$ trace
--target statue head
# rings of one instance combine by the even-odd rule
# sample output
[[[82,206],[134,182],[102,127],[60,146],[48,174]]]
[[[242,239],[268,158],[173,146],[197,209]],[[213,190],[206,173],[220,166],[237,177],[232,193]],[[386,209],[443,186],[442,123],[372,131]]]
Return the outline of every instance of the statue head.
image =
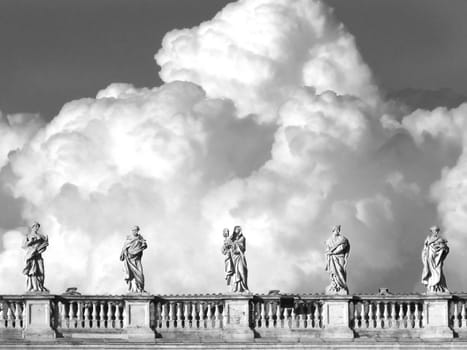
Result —
[[[440,228],[438,226],[434,225],[435,226],[430,227],[429,231],[434,234],[438,234],[440,232]]]
[[[341,225],[337,225],[332,228],[332,233],[337,235],[340,234],[341,229]]]
[[[41,225],[37,222],[34,222],[31,227],[31,231],[36,232],[39,230],[40,226]]]
[[[223,237],[226,238],[229,236],[229,230],[228,228],[224,228],[223,231]]]
[[[236,235],[238,235],[242,233],[242,231],[241,226],[238,226],[238,225],[234,227],[233,233]]]
[[[132,230],[133,235],[135,235],[135,236],[139,233],[140,229],[139,226],[135,225],[134,227],[133,225],[131,232]]]

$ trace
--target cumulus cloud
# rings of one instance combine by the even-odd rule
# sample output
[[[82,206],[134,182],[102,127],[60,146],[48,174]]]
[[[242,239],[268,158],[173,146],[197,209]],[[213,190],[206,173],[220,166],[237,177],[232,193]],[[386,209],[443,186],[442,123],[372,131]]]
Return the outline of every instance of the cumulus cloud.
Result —
[[[457,244],[447,261],[448,278],[455,275],[455,263],[462,260],[456,250],[466,246],[461,232],[466,215],[462,197],[467,166],[465,124],[466,104],[454,109],[416,110],[407,115],[405,107],[382,99],[367,64],[363,62],[353,38],[321,2],[309,0],[241,0],[226,7],[211,20],[191,29],[175,30],[167,34],[156,57],[165,85],[152,88],[136,88],[129,84],[112,84],[91,98],[68,102],[51,122],[39,129],[23,122],[17,129],[0,125],[0,129],[10,140],[2,147],[0,181],[4,190],[18,202],[24,224],[38,219],[51,242],[45,255],[48,287],[55,293],[73,285],[86,292],[115,293],[125,292],[119,255],[121,245],[131,226],[137,224],[150,245],[143,258],[148,290],[154,293],[211,292],[225,291],[223,273],[222,228],[242,225],[246,237],[251,289],[256,293],[278,288],[284,291],[323,291],[328,279],[324,269],[323,245],[333,224],[342,224],[343,232],[352,242],[349,281],[351,291],[372,292],[383,286],[396,291],[421,290],[419,252],[428,226],[441,221],[452,244]],[[22,292],[23,282],[21,274],[22,254],[19,245],[27,227],[3,227],[0,257],[0,273],[13,283],[0,282],[3,292]],[[459,275],[457,285],[467,282]]]
[[[297,86],[313,86],[318,93],[330,90],[340,94],[349,94],[371,101],[378,100],[377,89],[373,82],[370,70],[362,60],[353,37],[332,15],[332,11],[319,1],[301,0],[281,0],[277,1],[263,0],[241,0],[227,6],[212,19],[194,28],[170,31],[164,38],[161,48],[155,57],[161,68],[160,77],[166,82],[181,80],[193,82],[202,86],[210,96],[232,99],[238,108],[240,116],[255,112],[261,116],[261,120],[274,121],[277,115],[277,109],[294,91]]]

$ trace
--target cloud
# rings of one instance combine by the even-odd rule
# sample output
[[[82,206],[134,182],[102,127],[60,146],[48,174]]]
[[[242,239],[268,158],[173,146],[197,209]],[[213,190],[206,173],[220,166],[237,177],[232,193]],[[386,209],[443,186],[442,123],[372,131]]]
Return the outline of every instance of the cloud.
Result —
[[[332,225],[342,224],[344,234],[350,239],[349,283],[351,292],[372,292],[383,286],[395,291],[421,290],[419,252],[429,226],[440,221],[454,246],[447,262],[448,279],[456,274],[454,266],[462,261],[459,253],[467,243],[461,233],[465,222],[463,198],[466,163],[464,120],[466,104],[454,109],[417,110],[408,114],[406,107],[380,97],[369,68],[362,60],[353,38],[333,16],[331,11],[318,1],[252,0],[230,4],[209,21],[191,29],[168,32],[156,57],[165,85],[152,88],[136,88],[129,84],[115,83],[98,92],[96,97],[68,102],[51,122],[39,129],[23,123],[16,129],[9,126],[1,130],[9,138],[0,175],[1,188],[18,203],[23,221],[16,229],[3,227],[0,273],[14,282],[0,285],[3,292],[22,292],[20,242],[29,222],[38,219],[51,242],[46,254],[46,285],[55,293],[76,285],[81,291],[96,293],[120,293],[125,291],[119,252],[128,229],[138,223],[149,245],[143,258],[148,291],[156,293],[224,292],[223,259],[220,253],[223,227],[242,226],[246,237],[250,288],[256,293],[270,290],[321,292],[327,283],[323,252]],[[457,287],[466,282],[464,277],[457,275]]]
[[[252,113],[259,114],[262,121],[275,121],[277,114],[277,109],[294,91],[297,86],[313,86],[319,93],[329,90],[342,94],[350,94],[366,100],[373,101],[378,99],[378,94],[369,69],[362,59],[356,47],[355,40],[333,16],[332,11],[319,1],[297,0],[281,0],[277,1],[265,0],[242,0],[228,5],[211,20],[190,29],[174,30],[165,35],[161,48],[154,58],[161,67],[160,76],[163,81],[168,82],[179,80],[189,81],[203,86],[209,96],[232,99],[239,110],[239,115],[243,116]]]

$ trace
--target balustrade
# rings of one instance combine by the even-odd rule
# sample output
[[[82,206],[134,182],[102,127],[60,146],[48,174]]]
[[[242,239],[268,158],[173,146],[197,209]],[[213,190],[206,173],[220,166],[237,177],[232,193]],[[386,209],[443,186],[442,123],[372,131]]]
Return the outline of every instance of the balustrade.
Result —
[[[108,297],[86,296],[64,296],[59,298],[57,302],[58,306],[58,328],[65,329],[122,329],[124,324],[124,301],[122,297]]]
[[[48,309],[37,306],[37,296],[0,296],[0,337],[21,337],[21,333],[27,328],[26,320],[40,312],[50,313],[50,329],[65,337],[124,337],[130,334],[128,330],[133,326],[133,334],[138,331],[139,324],[146,324],[146,335],[169,339],[193,339],[209,335],[213,339],[223,339],[224,335],[231,335],[236,326],[235,317],[244,317],[244,322],[237,324],[250,330],[254,329],[257,337],[305,341],[309,338],[326,337],[332,329],[334,320],[341,320],[338,326],[354,332],[358,336],[425,337],[435,327],[441,327],[445,321],[445,328],[454,330],[457,337],[467,338],[467,294],[457,294],[441,299],[435,296],[417,295],[354,295],[346,299],[324,295],[253,295],[246,298],[245,307],[241,306],[235,296],[223,295],[151,296],[93,296],[64,294],[59,296],[49,295],[43,305],[51,305]],[[131,323],[127,313],[140,317],[143,323]],[[339,316],[342,310],[349,313],[349,318]],[[37,312],[28,314],[29,306]]]
[[[418,296],[356,296],[352,301],[350,307],[350,327],[357,332],[364,330],[402,330],[419,329],[423,327],[424,317],[423,300]]]
[[[17,297],[13,296],[11,297],[5,297],[0,300],[0,329],[22,329],[24,326],[23,321],[25,318],[25,303],[23,297]]]
[[[157,298],[155,302],[155,325],[156,330],[178,329],[194,329],[198,330],[207,329],[219,329],[223,328],[224,320],[224,302],[221,296],[214,296],[204,295],[202,296],[169,296],[161,298]]]

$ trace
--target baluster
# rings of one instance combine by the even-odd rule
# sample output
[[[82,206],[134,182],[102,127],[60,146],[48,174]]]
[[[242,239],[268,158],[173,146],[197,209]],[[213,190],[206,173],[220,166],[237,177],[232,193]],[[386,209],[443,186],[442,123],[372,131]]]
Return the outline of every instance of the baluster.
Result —
[[[8,302],[6,303],[7,307],[7,328],[13,328],[13,317],[11,308],[11,304]]]
[[[207,304],[208,308],[207,310],[208,314],[208,328],[213,328],[213,305],[212,303],[209,303]]]
[[[258,303],[257,314],[256,326],[259,328],[260,328],[264,327],[265,313],[265,308],[264,303]]]
[[[20,307],[19,302],[15,302],[14,304],[15,306],[15,310],[14,314],[15,320],[15,328],[21,328],[21,318]]]
[[[399,303],[398,321],[398,328],[404,328],[404,310],[403,312],[404,304],[406,303],[400,302]]]
[[[313,328],[313,302],[310,302],[305,305],[306,319],[306,327],[309,328]]]
[[[175,326],[175,321],[174,308],[174,304],[175,303],[171,302],[169,304],[169,311],[168,315],[169,323],[169,328],[174,328]]]
[[[83,302],[79,301],[77,303],[77,328],[83,328],[83,320],[82,307],[82,303]]]
[[[384,328],[389,328],[389,318],[388,307],[388,303],[386,302],[384,302],[383,307],[384,311],[383,312],[383,318]]]
[[[176,318],[177,316],[176,320],[177,328],[182,328],[182,313],[183,303],[177,303],[176,305],[177,309],[177,313]]]
[[[105,326],[105,316],[104,305],[105,305],[103,301],[99,303],[99,328],[104,328]]]
[[[295,320],[296,316],[295,311],[295,305],[291,308],[290,317],[291,315],[290,328],[296,328]]]
[[[189,328],[189,315],[188,302],[184,302],[183,305],[183,328]]]
[[[301,305],[300,303],[299,316],[299,323],[298,327],[301,328],[305,328],[305,319],[306,309],[305,307],[306,305],[302,303]]]
[[[389,303],[390,307],[391,321],[391,328],[396,328],[396,317],[395,313],[396,309],[396,305],[395,302],[391,302],[393,303]]]
[[[280,303],[279,300],[276,304],[276,319],[275,328],[281,328],[281,316]]]
[[[58,305],[59,309],[59,315],[60,323],[60,327],[65,328],[66,328],[66,312],[65,305],[63,302],[59,301]]]
[[[111,302],[107,302],[107,328],[115,328],[113,319],[112,318],[112,304]]]
[[[84,306],[84,328],[90,328],[91,326],[90,312],[89,310],[90,306],[88,302],[87,304],[85,301]]]
[[[169,328],[168,311],[168,304],[166,303],[165,302],[162,306],[161,321],[162,319],[162,328]]]
[[[191,302],[191,315],[190,328],[197,328],[196,325],[196,304],[193,302]]]
[[[355,302],[353,305],[353,318],[354,328],[359,328],[359,324],[358,309],[358,303]]]
[[[377,303],[376,301],[376,313],[375,317],[376,321],[375,328],[379,329],[380,327],[381,329],[381,313],[380,304],[382,304],[378,301]]]
[[[68,323],[67,328],[74,328],[73,311],[73,303],[74,302],[70,301],[68,303]]]
[[[367,319],[365,309],[365,302],[362,301],[361,306],[361,327],[359,328],[367,328]]]
[[[461,309],[460,322],[460,326],[461,328],[465,328],[467,327],[466,322],[466,318],[465,320],[466,315],[465,304],[464,302],[461,302]]]
[[[453,307],[452,322],[452,326],[453,328],[457,328],[459,325],[459,321],[458,302],[453,302]]]
[[[97,304],[94,300],[92,303],[92,328],[96,328],[98,327],[97,322]]]
[[[2,301],[0,301],[0,329],[5,328],[4,309],[4,305]]]
[[[272,328],[273,326],[273,316],[272,305],[273,307],[272,301],[269,301],[268,304],[268,309],[267,324],[266,324],[268,328]]]
[[[407,328],[415,328],[415,314],[416,308],[415,303],[408,303],[407,306]],[[410,326],[409,324],[410,321]],[[413,309],[412,307],[413,305]],[[409,316],[410,314],[410,318]]]
[[[375,313],[376,311],[376,307],[374,302],[370,301],[368,303],[368,328],[373,329],[375,328],[376,317]]]
[[[320,313],[320,306],[318,302],[314,302],[316,303],[313,303],[314,307],[313,327],[314,328],[321,328],[321,327],[320,319],[321,321]]]
[[[198,328],[205,328],[204,308],[204,303],[200,301],[199,303],[198,314]]]
[[[414,317],[414,328],[418,328],[417,329],[421,327],[421,313],[420,304],[417,302],[415,302]]]
[[[215,328],[219,329],[220,327],[221,329],[220,311],[219,302],[215,302]]]
[[[120,304],[117,302],[115,305],[115,327],[118,328],[122,328],[122,322],[121,317]],[[156,327],[157,329],[157,324]],[[156,322],[158,322],[157,320]]]

